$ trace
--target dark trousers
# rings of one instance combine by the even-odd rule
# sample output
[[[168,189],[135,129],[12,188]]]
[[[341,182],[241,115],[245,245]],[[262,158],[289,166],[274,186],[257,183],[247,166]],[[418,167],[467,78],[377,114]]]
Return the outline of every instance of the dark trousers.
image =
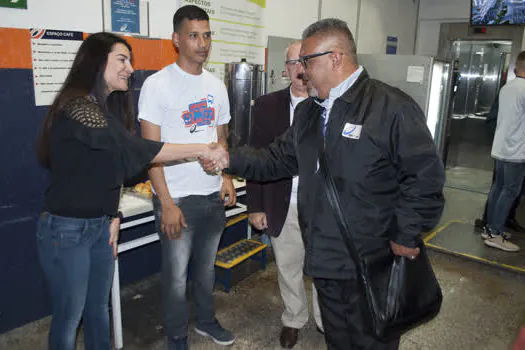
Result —
[[[319,302],[325,334],[325,339],[328,350],[396,350],[399,346],[399,338],[387,343],[381,342],[365,332],[362,314],[363,307],[362,300],[357,280],[340,280],[315,278],[314,282],[318,292]]]
[[[507,217],[507,222],[512,222],[514,219],[515,221],[516,211],[521,201],[521,194],[522,195],[525,194],[525,181],[521,186],[520,196],[517,197],[514,201]],[[486,224],[487,220],[488,198],[485,204],[484,211],[482,219],[484,224]],[[494,185],[495,180],[496,176],[497,168],[496,164],[495,164],[493,172],[492,181],[492,185]]]
[[[520,195],[525,176],[525,163],[518,163],[496,160],[496,176],[488,197],[487,220],[487,225],[491,231],[499,235],[504,232],[504,226],[514,202]]]

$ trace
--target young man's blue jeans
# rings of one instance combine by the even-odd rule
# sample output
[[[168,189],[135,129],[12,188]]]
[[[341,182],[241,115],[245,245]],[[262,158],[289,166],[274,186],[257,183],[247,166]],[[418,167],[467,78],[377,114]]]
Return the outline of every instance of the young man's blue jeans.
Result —
[[[510,210],[515,199],[520,195],[523,182],[525,175],[525,163],[519,163],[497,160],[496,161],[495,179],[488,196],[487,221],[487,225],[492,234],[501,235],[504,231],[506,221]]]
[[[190,270],[190,278],[192,287],[191,294],[194,304],[194,313],[197,326],[215,321],[215,314],[213,302],[213,291],[215,280],[215,261],[219,243],[225,224],[225,214],[224,203],[218,192],[205,196],[190,196],[174,199],[174,203],[181,209],[188,227],[182,229],[181,239],[169,240],[166,235],[160,232],[161,217],[161,208],[159,200],[155,196],[153,201],[157,227],[160,237],[162,249],[162,271],[161,276],[163,287],[164,311],[164,329],[168,339],[175,339],[188,336],[189,307],[186,297],[188,270]]]
[[[82,316],[84,321],[84,342],[86,350],[111,350],[110,340],[108,304],[114,269],[114,260],[109,242],[109,217],[105,216],[100,218],[88,219],[63,217],[44,212],[39,219],[37,233],[37,244],[40,262],[50,289],[52,300],[52,318],[49,336],[49,350],[74,350],[77,331]]]

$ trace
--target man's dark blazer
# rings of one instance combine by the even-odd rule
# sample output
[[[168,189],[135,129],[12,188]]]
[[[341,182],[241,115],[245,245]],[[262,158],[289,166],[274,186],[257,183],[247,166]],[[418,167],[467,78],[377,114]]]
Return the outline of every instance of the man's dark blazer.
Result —
[[[290,126],[290,106],[291,102],[290,91],[290,87],[262,96],[255,101],[252,112],[252,125],[248,144],[255,148],[261,148],[266,146],[271,143],[274,139],[284,133]],[[247,182],[247,204],[249,213],[262,212],[266,212],[268,224],[267,234],[274,237],[279,236],[286,218],[289,206],[292,186],[292,178],[269,182]]]

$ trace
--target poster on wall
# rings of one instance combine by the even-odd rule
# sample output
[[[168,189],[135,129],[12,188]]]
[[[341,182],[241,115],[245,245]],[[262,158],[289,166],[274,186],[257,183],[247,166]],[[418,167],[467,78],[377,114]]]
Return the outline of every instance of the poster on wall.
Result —
[[[398,42],[398,37],[396,36],[387,36],[386,53],[387,54],[397,54]]]
[[[104,30],[116,33],[141,36],[149,36],[148,10],[148,2],[144,0],[104,0],[103,3]]]
[[[20,9],[27,9],[27,0],[0,0],[0,7],[4,7]]]
[[[197,2],[194,0],[180,0],[179,6],[192,5],[197,5],[205,10],[208,14],[210,18],[210,25],[212,33],[212,49],[205,68],[224,81],[226,63],[240,62],[244,57],[248,63],[259,64],[265,64],[265,50],[267,38],[264,35],[263,17],[266,6],[266,0],[201,0]]]
[[[36,106],[44,106],[51,105],[56,95],[61,88],[69,72],[77,52],[83,40],[83,32],[42,29],[30,29],[31,41],[30,39],[33,73],[33,81]]]

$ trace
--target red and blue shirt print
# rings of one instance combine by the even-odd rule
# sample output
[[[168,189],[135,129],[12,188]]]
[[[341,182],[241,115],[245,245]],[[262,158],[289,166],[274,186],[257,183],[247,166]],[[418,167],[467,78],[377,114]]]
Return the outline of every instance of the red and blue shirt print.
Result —
[[[189,104],[188,109],[182,113],[182,118],[184,122],[185,127],[190,129],[190,133],[201,131],[207,127],[215,127],[214,122],[216,118],[216,112],[214,106],[214,99],[213,95],[208,94],[207,97],[201,99],[195,102]]]

